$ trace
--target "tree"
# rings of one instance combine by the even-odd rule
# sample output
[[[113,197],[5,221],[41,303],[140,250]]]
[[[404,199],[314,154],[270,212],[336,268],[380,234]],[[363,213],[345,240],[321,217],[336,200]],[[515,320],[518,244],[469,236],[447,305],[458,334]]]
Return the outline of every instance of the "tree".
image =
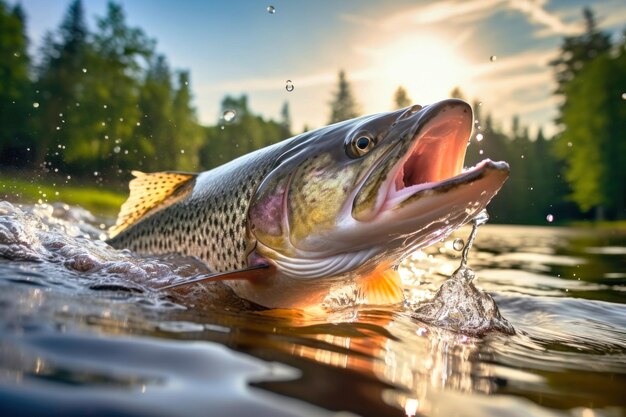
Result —
[[[606,52],[590,61],[564,88],[564,94],[567,98],[567,105],[562,109],[561,118],[563,124],[566,128],[559,134],[555,143],[555,152],[565,163],[565,176],[572,188],[572,198],[584,212],[596,206],[598,217],[602,217],[605,210],[608,216],[614,218],[624,218],[626,203],[626,144],[624,137],[626,130],[626,107],[621,96],[626,90],[626,54],[622,45],[614,54]]]
[[[451,98],[455,98],[463,100],[465,100],[464,94],[462,92],[460,88],[461,87],[455,86],[451,92],[450,91],[450,96]]]
[[[28,115],[35,110],[30,99],[31,83],[29,77],[29,66],[30,62],[27,50],[28,41],[25,32],[25,19],[23,11],[18,3],[10,12],[4,1],[0,0],[0,162],[18,165],[22,164],[27,154],[27,147],[32,146],[28,135],[29,121]]]
[[[557,121],[562,128],[553,144],[556,154],[564,163],[564,175],[572,189],[571,198],[584,212],[596,207],[596,218],[603,217],[606,209],[609,217],[626,218],[624,211],[626,194],[626,174],[624,169],[626,148],[623,140],[625,109],[621,95],[626,90],[625,53],[623,44],[612,48],[609,34],[599,31],[592,11],[586,7],[583,11],[586,32],[578,36],[564,38],[560,51],[560,56],[551,63],[555,70],[555,75],[558,85],[557,94],[563,97]]]
[[[136,124],[135,133],[136,141],[142,144],[142,158],[136,167],[149,171],[154,171],[170,169],[176,169],[176,158],[181,149],[174,142],[174,127],[172,123],[173,112],[171,99],[173,92],[170,69],[164,56],[158,55],[150,61],[143,83],[140,88],[138,101],[140,120],[138,125]],[[168,157],[162,160],[158,158],[165,155]]]
[[[405,88],[401,86],[399,86],[396,90],[394,94],[394,109],[398,109],[406,107],[411,105],[411,101]]]
[[[59,163],[62,156],[55,157],[59,152],[51,153],[52,147],[67,145],[71,138],[78,138],[85,126],[80,118],[81,109],[78,108],[84,96],[91,93],[85,83],[84,72],[90,52],[87,40],[88,32],[85,20],[83,6],[81,0],[74,0],[70,5],[60,27],[56,33],[48,33],[45,38],[41,50],[42,59],[37,72],[38,77],[36,88],[40,94],[34,98],[40,105],[38,112],[36,136],[38,141],[37,147],[36,164],[41,165],[45,161]]]
[[[563,96],[564,100],[560,107],[561,112],[567,105],[567,98],[565,94],[565,87],[571,81],[582,71],[586,64],[602,53],[606,52],[611,48],[610,36],[608,33],[600,32],[597,27],[597,23],[593,11],[586,6],[583,10],[583,18],[585,22],[585,30],[583,34],[576,36],[565,37],[561,46],[559,56],[550,62],[555,71],[555,77],[558,85],[555,94]],[[561,118],[559,115],[556,120],[557,124],[561,124]]]
[[[173,110],[174,132],[175,154],[178,156],[176,164],[176,168],[182,170],[197,170],[199,162],[198,152],[203,139],[201,130],[197,122],[195,111],[191,103],[190,79],[188,71],[180,71],[178,74],[177,88],[174,95],[173,102]]]
[[[286,100],[282,106],[281,113],[281,118],[280,122],[283,133],[284,138],[288,138],[288,137],[292,136],[291,129],[291,118],[290,113],[289,104]]]
[[[331,103],[331,115],[328,123],[331,124],[357,117],[359,114],[357,110],[356,102],[353,96],[352,90],[350,85],[346,78],[344,69],[339,71],[337,90],[334,94],[334,97]]]
[[[226,122],[221,116],[217,126],[206,128],[206,138],[200,150],[200,157],[201,165],[205,168],[212,168],[251,151],[270,145],[284,139],[282,124],[271,120],[265,120],[260,116],[253,114],[248,107],[247,95],[243,95],[238,98],[227,96],[222,100],[222,112],[229,110],[236,111],[236,118]]]

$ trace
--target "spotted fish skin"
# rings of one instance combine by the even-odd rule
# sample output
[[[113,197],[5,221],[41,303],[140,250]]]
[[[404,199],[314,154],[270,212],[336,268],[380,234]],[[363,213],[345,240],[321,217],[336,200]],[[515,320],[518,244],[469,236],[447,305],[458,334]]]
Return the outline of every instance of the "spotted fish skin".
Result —
[[[275,160],[289,142],[287,141],[243,156],[215,169],[199,174],[188,194],[177,202],[144,217],[107,241],[112,246],[118,248],[127,248],[139,254],[157,254],[176,253],[195,256],[203,260],[212,271],[219,272],[247,267],[247,256],[255,244],[255,240],[247,231],[247,212],[252,195],[266,174],[270,171]]]
[[[138,253],[156,254],[175,253],[196,256],[215,272],[208,280],[222,280],[240,297],[269,308],[306,308],[331,304],[333,294],[342,287],[353,287],[359,303],[397,303],[402,301],[401,281],[394,267],[412,251],[441,240],[481,211],[498,191],[508,176],[508,165],[487,160],[462,172],[465,151],[473,124],[472,108],[461,100],[446,100],[427,106],[413,106],[390,112],[361,117],[314,130],[244,156],[215,169],[200,174],[178,173],[136,173],[130,184],[130,196],[121,209],[110,243],[116,248],[128,248]],[[198,280],[188,280],[174,285],[187,285]],[[260,264],[267,266],[262,273],[257,270]]]

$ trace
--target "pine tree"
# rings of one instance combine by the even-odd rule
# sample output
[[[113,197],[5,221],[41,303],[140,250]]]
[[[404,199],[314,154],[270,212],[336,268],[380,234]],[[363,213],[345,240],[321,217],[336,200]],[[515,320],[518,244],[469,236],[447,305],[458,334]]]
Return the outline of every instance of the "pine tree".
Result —
[[[191,103],[192,99],[191,94],[189,73],[181,70],[178,74],[178,80],[173,102],[174,140],[176,148],[175,153],[178,157],[176,168],[182,170],[198,170],[199,161],[198,152],[202,142],[202,133],[196,119],[195,111]]]
[[[285,139],[292,136],[291,129],[291,118],[290,113],[289,104],[286,100],[282,106],[281,113],[281,117],[280,124],[282,129],[282,133]]]
[[[88,30],[85,20],[83,6],[81,0],[74,0],[70,5],[60,27],[56,33],[48,33],[44,39],[41,52],[42,58],[38,70],[38,80],[36,86],[39,93],[34,100],[40,103],[38,114],[38,128],[36,132],[38,142],[36,164],[40,165],[46,162],[60,163],[61,156],[55,158],[55,153],[49,152],[54,147],[68,144],[82,135],[82,131],[85,126],[80,117],[81,109],[78,108],[82,100],[91,91],[86,87],[83,69],[86,68],[89,52],[89,46],[87,42]]]
[[[150,61],[144,81],[141,86],[138,101],[140,120],[135,129],[135,137],[140,146],[142,157],[135,169],[139,168],[149,171],[169,170],[176,169],[176,163],[177,153],[181,151],[174,141],[174,127],[172,121],[173,114],[172,103],[173,88],[171,81],[171,72],[164,56],[158,55]]]
[[[401,86],[399,86],[396,90],[394,94],[394,109],[398,109],[406,107],[411,105],[411,101],[405,88]]]
[[[29,57],[27,51],[28,41],[25,32],[25,17],[20,5],[16,5],[10,12],[4,1],[0,0],[0,164],[22,165],[28,156],[27,147],[32,146],[28,133],[30,121],[29,114],[38,110],[33,108],[30,96],[31,88],[31,82],[29,78]]]
[[[626,127],[626,110],[621,95],[626,89],[626,54],[622,44],[612,50],[609,34],[598,30],[594,16],[590,9],[585,9],[583,13],[585,21],[585,32],[579,36],[565,38],[558,58],[551,63],[556,69],[557,93],[563,97],[558,122],[563,128],[554,141],[555,153],[565,163],[564,174],[572,189],[571,199],[585,212],[595,207],[597,219],[607,215],[614,218],[624,218],[626,203],[626,141],[622,140]]]
[[[337,90],[334,94],[334,97],[331,103],[331,115],[328,123],[331,124],[357,117],[359,114],[357,110],[357,106],[349,83],[346,78],[345,71],[340,70],[338,78],[338,83]]]
[[[565,37],[561,46],[559,56],[549,63],[555,69],[555,77],[558,85],[555,94],[563,96],[564,101],[560,106],[561,113],[567,105],[567,97],[565,94],[565,86],[571,81],[582,71],[586,64],[602,53],[607,52],[611,47],[610,35],[598,30],[596,19],[593,11],[586,6],[583,10],[583,17],[585,24],[585,30],[583,34],[576,36]],[[556,122],[561,125],[561,115],[558,115]]]
[[[460,88],[461,87],[456,86],[451,90],[450,95],[450,97],[453,98],[464,100],[465,98],[463,93]]]

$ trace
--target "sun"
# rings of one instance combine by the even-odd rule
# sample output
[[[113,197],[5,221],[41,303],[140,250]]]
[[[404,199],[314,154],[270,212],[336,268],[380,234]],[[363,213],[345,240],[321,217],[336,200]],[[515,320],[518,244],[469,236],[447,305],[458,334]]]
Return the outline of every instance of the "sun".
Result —
[[[380,105],[385,106],[392,102],[393,93],[398,86],[403,86],[407,91],[413,102],[419,104],[426,104],[448,98],[450,92],[454,87],[467,85],[469,78],[468,64],[464,60],[461,53],[455,50],[454,42],[445,40],[444,38],[430,35],[411,34],[385,44],[378,48],[369,50],[378,63],[371,70],[373,85],[364,95],[366,100],[375,100]]]

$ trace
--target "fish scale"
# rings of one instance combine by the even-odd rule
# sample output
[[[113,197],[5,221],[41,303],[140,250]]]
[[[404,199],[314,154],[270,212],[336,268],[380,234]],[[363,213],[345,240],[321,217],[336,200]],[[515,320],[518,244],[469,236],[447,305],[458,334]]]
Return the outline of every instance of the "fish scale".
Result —
[[[198,257],[204,261],[211,270],[218,272],[246,267],[248,253],[254,247],[255,241],[247,231],[247,216],[248,206],[254,191],[270,169],[280,149],[276,147],[270,147],[242,157],[225,165],[199,175],[188,196],[146,216],[109,240],[109,244],[118,248],[127,248],[137,253],[154,254],[179,253]]]

